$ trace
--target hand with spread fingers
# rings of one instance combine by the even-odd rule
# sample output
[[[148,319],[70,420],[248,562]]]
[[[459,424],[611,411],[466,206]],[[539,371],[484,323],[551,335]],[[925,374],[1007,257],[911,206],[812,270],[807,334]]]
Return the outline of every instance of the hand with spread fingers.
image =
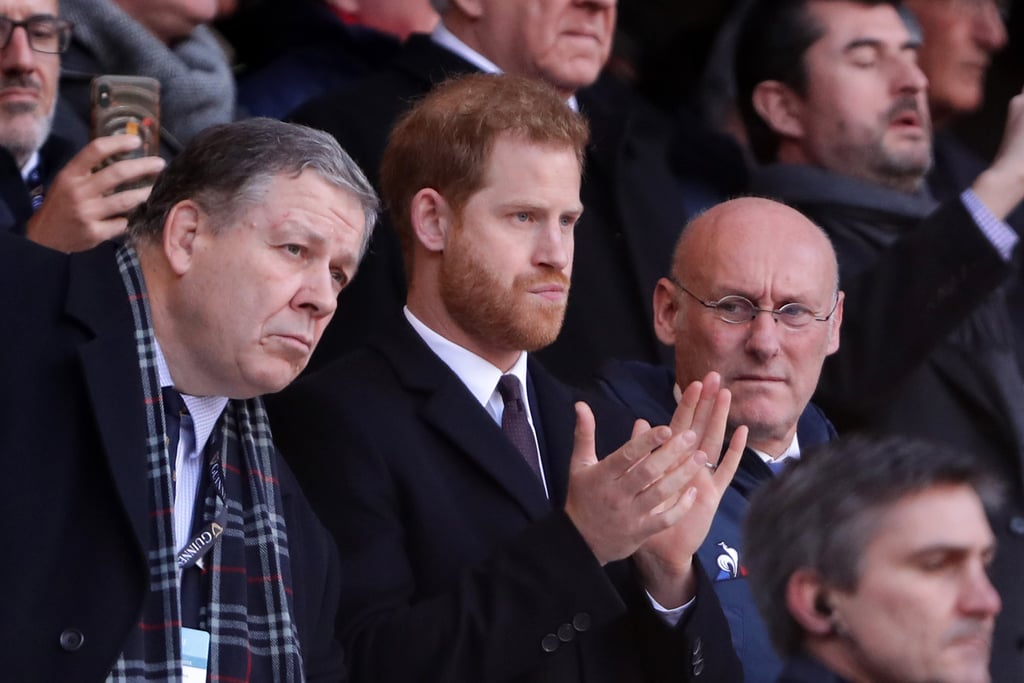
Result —
[[[710,373],[703,383],[695,381],[684,393],[671,425],[651,427],[643,419],[636,422],[630,441],[601,461],[597,460],[594,441],[594,418],[587,404],[576,404],[577,424],[565,510],[601,564],[634,555],[647,589],[660,604],[672,606],[686,602],[694,593],[691,558],[706,534],[719,501],[735,471],[746,440],[746,428],[738,429],[717,469],[711,470],[707,453],[719,456],[724,438],[730,398],[729,392],[721,388],[718,373]]]
[[[643,420],[636,421],[630,441],[599,462],[595,450],[595,421],[590,408],[584,403],[576,403],[577,420],[574,449],[570,463],[570,478],[565,510],[601,564],[628,557],[650,536],[671,526],[683,516],[693,501],[693,496],[679,496],[684,484],[704,467],[704,459],[697,461],[692,457],[697,436],[690,432],[673,435],[668,426],[651,427]]]
[[[115,135],[94,139],[69,161],[56,177],[42,204],[27,225],[26,236],[33,241],[64,252],[82,251],[123,233],[127,225],[126,215],[149,197],[150,186],[120,191],[115,190],[122,184],[140,182],[157,175],[166,164],[160,157],[151,156],[115,161],[95,171],[109,157],[136,149],[142,143],[136,135]]]
[[[673,434],[687,433],[696,435],[695,452],[691,459],[704,461],[706,466],[699,468],[678,493],[678,498],[693,497],[685,515],[668,528],[648,538],[632,556],[648,592],[660,604],[668,608],[678,607],[693,598],[696,586],[692,571],[692,558],[708,533],[720,501],[737,469],[746,444],[747,430],[745,426],[738,427],[731,437],[728,449],[722,454],[731,399],[729,390],[721,387],[721,376],[712,371],[700,382],[692,382],[683,392],[670,424]]]

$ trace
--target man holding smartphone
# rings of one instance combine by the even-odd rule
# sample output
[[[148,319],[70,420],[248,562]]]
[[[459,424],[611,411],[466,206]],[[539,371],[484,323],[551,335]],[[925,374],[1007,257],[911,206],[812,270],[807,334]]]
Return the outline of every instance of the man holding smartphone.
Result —
[[[157,174],[164,166],[163,160],[152,157],[115,162],[94,173],[106,158],[135,149],[141,142],[136,136],[110,136],[86,143],[85,125],[69,112],[60,109],[57,96],[61,54],[70,42],[72,25],[58,16],[57,0],[0,0],[0,199],[0,230],[20,233],[41,244],[67,252],[86,249],[125,231],[127,214],[148,197],[149,187],[114,193],[117,186]]]

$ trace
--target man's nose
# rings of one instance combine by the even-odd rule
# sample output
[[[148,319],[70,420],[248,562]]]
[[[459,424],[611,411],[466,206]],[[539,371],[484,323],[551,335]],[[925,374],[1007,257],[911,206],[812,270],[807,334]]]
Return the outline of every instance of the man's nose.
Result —
[[[963,584],[961,589],[960,602],[961,609],[967,614],[981,618],[987,618],[995,616],[1001,609],[1001,599],[997,591],[990,581],[986,567],[980,566],[970,568],[963,580]]]
[[[990,0],[982,3],[974,17],[973,26],[973,36],[977,44],[988,53],[997,52],[1007,45],[1008,37],[1007,30],[997,2]]]
[[[566,232],[556,220],[550,224],[542,227],[538,236],[534,254],[534,263],[540,265],[547,265],[560,271],[571,262],[572,255],[573,235],[571,231]]]
[[[7,71],[29,71],[35,67],[35,54],[30,45],[26,28],[21,26],[13,28],[7,44],[0,52],[0,70]]]
[[[904,60],[897,60],[898,65],[896,74],[894,78],[895,89],[899,92],[918,93],[924,91],[928,85],[928,79],[916,61]]]
[[[330,267],[326,266],[322,268],[311,268],[307,274],[294,300],[294,305],[309,312],[316,318],[321,318],[332,315],[336,309],[338,292],[335,286],[335,281]]]
[[[748,351],[761,358],[770,358],[778,353],[780,346],[779,336],[781,332],[780,327],[781,323],[777,321],[777,314],[771,311],[763,310],[757,312],[749,324],[749,335],[746,346]]]

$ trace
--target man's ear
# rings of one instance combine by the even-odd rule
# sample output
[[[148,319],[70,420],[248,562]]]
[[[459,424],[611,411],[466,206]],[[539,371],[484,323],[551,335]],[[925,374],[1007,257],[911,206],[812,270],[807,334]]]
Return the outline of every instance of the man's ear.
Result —
[[[663,277],[657,282],[653,297],[653,308],[654,326],[656,335],[661,342],[669,346],[674,346],[676,342],[676,318],[679,306],[676,287],[669,279]]]
[[[423,188],[415,194],[410,203],[410,216],[413,232],[417,241],[427,250],[433,252],[439,252],[445,249],[454,220],[454,215],[450,205],[441,194],[431,188]]]
[[[758,84],[755,88],[752,95],[752,103],[756,112],[777,135],[790,138],[802,138],[804,134],[803,117],[803,102],[793,89],[779,81],[773,80],[767,80]]]
[[[817,572],[809,569],[799,569],[791,575],[786,586],[786,605],[791,615],[809,635],[828,636],[834,629],[834,617],[828,589]]]
[[[196,238],[206,219],[205,213],[191,200],[183,200],[172,207],[168,213],[164,223],[162,244],[169,264],[173,272],[180,276],[187,272],[191,266],[194,253]]]

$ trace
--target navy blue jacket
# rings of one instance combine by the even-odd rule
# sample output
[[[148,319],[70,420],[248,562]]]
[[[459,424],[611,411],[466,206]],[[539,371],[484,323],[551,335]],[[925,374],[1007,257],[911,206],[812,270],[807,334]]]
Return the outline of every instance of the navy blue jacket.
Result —
[[[734,647],[742,662],[746,683],[772,683],[781,670],[782,662],[773,650],[767,630],[757,610],[742,561],[742,527],[751,494],[758,485],[772,476],[772,471],[749,447],[744,453],[733,481],[723,497],[708,534],[697,555],[710,576],[729,624]],[[668,424],[676,407],[673,391],[675,380],[673,372],[668,368],[635,361],[613,361],[603,367],[597,378],[598,385],[604,394],[628,407],[636,417],[645,419],[652,424]],[[809,404],[798,421],[797,432],[800,445],[803,450],[838,438],[835,429],[817,406]]]

